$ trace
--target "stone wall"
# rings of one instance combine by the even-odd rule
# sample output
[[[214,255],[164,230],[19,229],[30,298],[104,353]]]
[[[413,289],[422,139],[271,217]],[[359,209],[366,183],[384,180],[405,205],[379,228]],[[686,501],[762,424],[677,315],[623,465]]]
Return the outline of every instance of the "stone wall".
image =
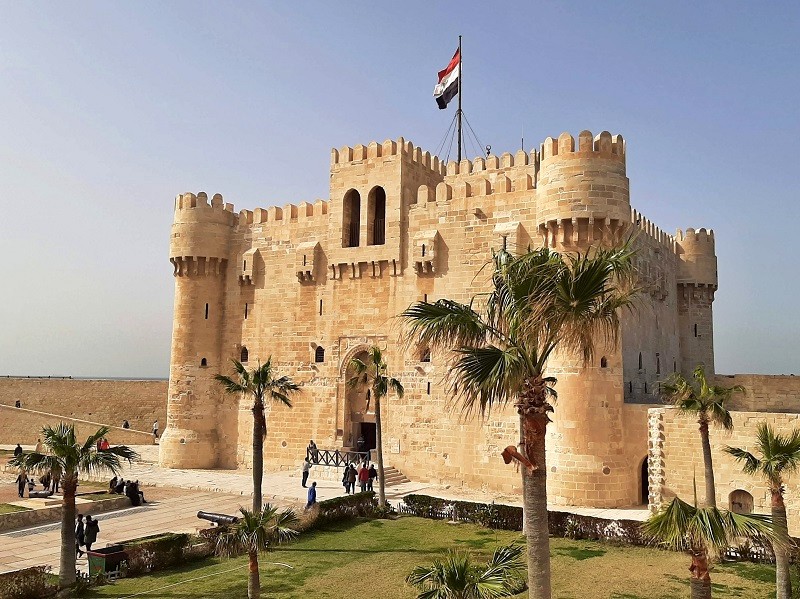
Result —
[[[69,418],[58,415],[4,405],[0,405],[0,444],[6,445],[19,443],[25,445],[34,445],[41,436],[41,429],[45,426],[53,426],[62,421],[75,426],[77,438],[85,440],[89,436],[95,433],[103,424],[101,423]],[[118,427],[112,427],[107,437],[111,444],[141,445],[153,443],[153,437],[151,433]]]
[[[703,501],[705,493],[704,467],[699,432],[696,420],[679,414],[675,408],[662,408],[649,409],[651,476],[651,509],[669,501],[677,495],[686,502],[693,502],[693,476],[696,480],[699,501]],[[729,433],[712,426],[710,433],[718,508],[730,509],[730,494],[740,489],[752,494],[755,513],[770,513],[770,496],[768,488],[762,480],[743,474],[741,465],[722,450],[726,446],[740,447],[755,452],[755,437],[757,425],[765,421],[781,432],[786,433],[800,427],[800,414],[744,412],[732,412],[734,427]],[[800,475],[789,476],[785,495],[790,534],[795,537],[800,535]]]
[[[150,432],[154,420],[158,419],[162,430],[166,424],[167,380],[129,380],[3,377],[0,381],[0,405],[14,406],[16,400],[20,400],[22,407],[63,417],[101,423],[110,426],[121,426],[123,420],[128,419],[132,429]]]
[[[717,375],[716,384],[726,387],[741,385],[745,387],[746,391],[744,395],[736,393],[729,404],[731,409],[741,411],[791,413],[800,412],[800,376],[788,375],[735,374],[737,375]]]

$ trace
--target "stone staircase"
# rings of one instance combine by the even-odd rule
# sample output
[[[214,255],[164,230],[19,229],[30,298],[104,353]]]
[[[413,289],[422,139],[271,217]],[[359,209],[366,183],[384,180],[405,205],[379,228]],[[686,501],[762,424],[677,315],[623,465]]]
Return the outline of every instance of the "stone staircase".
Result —
[[[410,480],[401,472],[395,468],[391,466],[384,466],[384,475],[385,485],[387,487],[410,482]]]

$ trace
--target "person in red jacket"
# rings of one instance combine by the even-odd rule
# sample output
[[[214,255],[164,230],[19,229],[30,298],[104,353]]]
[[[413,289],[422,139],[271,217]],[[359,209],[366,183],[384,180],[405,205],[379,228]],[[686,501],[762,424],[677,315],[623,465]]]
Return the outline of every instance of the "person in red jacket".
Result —
[[[365,492],[369,481],[369,471],[365,462],[361,467],[358,472],[358,480],[360,487],[361,492]]]

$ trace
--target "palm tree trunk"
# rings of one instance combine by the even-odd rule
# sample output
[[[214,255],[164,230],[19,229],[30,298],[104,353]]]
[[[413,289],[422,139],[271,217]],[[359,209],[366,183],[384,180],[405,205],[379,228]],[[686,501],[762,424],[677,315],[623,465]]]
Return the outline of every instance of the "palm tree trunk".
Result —
[[[76,481],[66,475],[62,481],[62,491],[63,495],[62,504],[61,539],[59,574],[59,585],[62,589],[73,585],[76,580],[76,568],[75,523],[76,507],[75,501]]]
[[[692,560],[690,568],[691,576],[690,584],[691,594],[691,599],[711,599],[711,595],[712,589],[710,575],[708,569],[708,556],[705,549],[692,551],[691,556]]]
[[[253,497],[252,510],[256,513],[260,512],[262,508],[263,452],[263,444],[265,432],[264,427],[265,421],[263,400],[256,398],[253,407],[253,437],[252,441],[253,459]]]
[[[520,416],[520,425],[522,432],[524,454],[533,465],[532,469],[521,464],[523,488],[523,496],[528,568],[528,595],[530,599],[551,599],[551,580],[548,515],[547,506],[545,439],[547,423],[551,422],[547,413],[553,409],[547,401],[545,385],[540,376],[526,382],[524,391],[517,405]]]
[[[703,453],[705,476],[705,486],[706,490],[705,505],[708,507],[716,507],[715,484],[712,458],[709,435],[709,426],[707,420],[701,419],[699,428]]]
[[[248,592],[248,599],[260,599],[260,583],[259,568],[257,552],[248,552],[249,560]]]
[[[382,507],[386,504],[384,475],[384,467],[382,445],[382,436],[381,405],[380,396],[376,393],[374,398],[375,402],[376,445],[378,471],[379,506]]]
[[[789,555],[786,547],[775,546],[774,550],[776,562],[776,577],[777,599],[791,599],[792,593],[789,565]],[[778,488],[772,490],[772,515],[774,528],[778,533],[788,537],[788,528],[786,510],[781,490]]]

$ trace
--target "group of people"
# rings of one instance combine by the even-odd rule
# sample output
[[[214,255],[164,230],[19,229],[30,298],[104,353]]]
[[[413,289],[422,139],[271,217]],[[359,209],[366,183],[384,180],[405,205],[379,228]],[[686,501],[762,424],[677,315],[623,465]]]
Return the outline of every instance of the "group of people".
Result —
[[[91,551],[92,545],[96,542],[100,529],[97,519],[93,519],[91,515],[86,515],[84,523],[84,515],[79,513],[77,516],[75,532],[76,553],[79,558],[85,553],[81,550],[81,546],[85,547],[87,552]]]
[[[50,494],[59,492],[61,477],[60,472],[47,472],[38,479],[42,486],[42,490]],[[18,490],[18,497],[23,498],[26,486],[29,494],[36,489],[36,479],[28,476],[26,471],[21,470],[15,480]],[[17,444],[14,450],[14,456],[18,457],[22,455],[23,449],[20,444]],[[35,453],[42,453],[42,444],[39,438],[35,448]]]
[[[365,461],[358,469],[351,463],[345,467],[342,479],[342,483],[347,494],[356,493],[355,486],[357,482],[361,492],[372,491],[374,482],[377,478],[378,474],[374,464],[367,465]]]
[[[138,506],[144,503],[147,503],[142,492],[139,487],[139,481],[126,481],[121,477],[117,478],[115,475],[109,482],[109,493],[125,495],[129,498],[133,506]]]

